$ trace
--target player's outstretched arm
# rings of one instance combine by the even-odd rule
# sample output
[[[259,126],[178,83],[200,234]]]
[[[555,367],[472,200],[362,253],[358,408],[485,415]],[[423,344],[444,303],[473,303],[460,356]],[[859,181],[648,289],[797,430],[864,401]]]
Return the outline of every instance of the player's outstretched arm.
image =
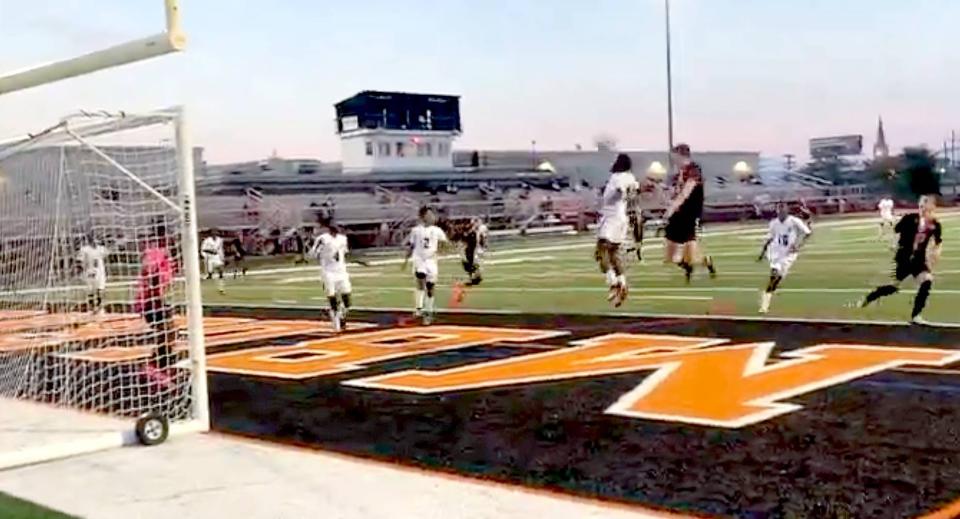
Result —
[[[758,262],[762,261],[773,239],[772,237],[768,237],[768,238],[763,245],[759,255],[758,256],[756,261]]]
[[[314,240],[313,243],[308,252],[308,256],[313,259],[318,259],[320,255],[322,247],[322,241],[318,235]]]

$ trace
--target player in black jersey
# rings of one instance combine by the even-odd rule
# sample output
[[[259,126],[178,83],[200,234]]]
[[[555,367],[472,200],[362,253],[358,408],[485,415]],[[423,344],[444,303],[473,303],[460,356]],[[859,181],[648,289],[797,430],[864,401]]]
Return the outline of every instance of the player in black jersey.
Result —
[[[464,254],[462,262],[464,270],[469,277],[468,286],[480,285],[482,279],[480,264],[480,259],[487,247],[487,242],[488,230],[485,224],[478,218],[473,218],[468,227],[461,237],[464,244]]]
[[[679,144],[671,151],[680,168],[676,184],[677,193],[666,213],[667,224],[665,230],[666,241],[665,252],[665,262],[678,264],[684,271],[687,282],[689,282],[696,263],[700,263],[710,271],[711,278],[717,275],[711,256],[701,256],[698,241],[698,232],[703,212],[704,200],[704,184],[702,171],[699,165],[692,160],[689,145]]]
[[[482,281],[482,275],[480,261],[487,247],[488,237],[488,228],[480,218],[473,218],[465,227],[460,229],[455,235],[455,240],[464,243],[462,265],[468,277],[466,282],[459,281],[454,284],[452,302],[456,304],[462,303],[466,294],[466,288],[479,285]]]
[[[243,246],[242,240],[239,235],[232,240],[230,250],[231,248],[232,264],[233,271],[232,275],[235,280],[238,276],[238,273],[245,277],[247,272],[247,269],[245,261],[246,252]]]
[[[932,194],[920,196],[918,212],[904,215],[893,229],[898,236],[898,244],[894,259],[895,266],[893,276],[895,282],[875,288],[860,304],[864,307],[881,298],[899,292],[899,284],[908,277],[913,277],[919,281],[919,287],[914,300],[911,322],[918,324],[926,324],[921,315],[931,291],[934,277],[932,270],[940,258],[942,246],[942,227],[936,216],[936,197]]]

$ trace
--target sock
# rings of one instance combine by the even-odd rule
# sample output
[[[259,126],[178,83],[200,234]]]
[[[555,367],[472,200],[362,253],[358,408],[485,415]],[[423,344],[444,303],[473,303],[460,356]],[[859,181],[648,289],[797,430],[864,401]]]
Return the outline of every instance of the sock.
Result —
[[[338,311],[339,301],[338,303],[338,299],[335,295],[333,296],[329,296],[328,299],[331,311],[336,312]]]
[[[932,281],[928,280],[922,282],[915,297],[912,316],[914,318],[920,315],[924,308],[932,287]]]
[[[715,271],[715,269],[713,261],[712,256],[705,255],[703,259],[703,264],[711,273]]]
[[[431,313],[434,311],[435,307],[435,298],[431,295],[426,298],[425,305],[425,309],[426,311]]]
[[[343,304],[345,310],[350,308],[351,306],[351,295],[350,293],[346,293],[341,295],[341,297]]]
[[[686,262],[686,261],[682,261],[677,265],[682,269],[683,269],[686,275],[688,276],[692,274],[693,270],[693,266]]]
[[[421,311],[423,309],[425,294],[423,290],[416,288],[415,291],[415,307],[417,311]]]
[[[605,275],[606,277],[606,281],[607,285],[611,287],[615,285],[617,281],[617,277],[615,273],[612,269],[608,270],[607,270]]]
[[[884,285],[877,288],[869,294],[867,296],[864,301],[864,306],[865,306],[883,297],[891,295],[895,293],[900,289],[894,285]]]
[[[768,310],[772,299],[773,293],[772,291],[766,291],[761,294],[761,310],[764,312]]]
[[[626,280],[625,275],[621,274],[617,276],[616,277],[616,284],[621,286],[626,287],[627,283]]]
[[[221,275],[218,279],[217,281],[217,285],[218,291],[223,292],[225,288],[225,286],[224,281],[222,277],[222,272]]]
[[[98,290],[95,297],[95,308],[99,311],[102,307],[102,292]]]

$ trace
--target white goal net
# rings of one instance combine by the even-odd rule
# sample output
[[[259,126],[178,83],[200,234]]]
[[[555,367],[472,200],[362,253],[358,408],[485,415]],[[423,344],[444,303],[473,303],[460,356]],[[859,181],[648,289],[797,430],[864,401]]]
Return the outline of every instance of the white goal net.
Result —
[[[193,164],[183,156],[193,151],[178,149],[181,114],[176,109],[146,115],[80,114],[14,143],[0,144],[0,397],[124,418],[136,418],[148,413],[160,413],[174,423],[206,418],[202,376],[202,328],[188,326],[188,268],[197,266],[183,252],[189,235],[192,171],[186,177],[183,170]]]

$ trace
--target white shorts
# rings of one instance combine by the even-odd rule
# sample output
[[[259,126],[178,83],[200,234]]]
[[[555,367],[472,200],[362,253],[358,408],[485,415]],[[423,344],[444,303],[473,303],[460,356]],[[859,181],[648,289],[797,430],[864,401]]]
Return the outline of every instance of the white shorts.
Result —
[[[208,274],[223,268],[224,264],[223,260],[218,257],[206,257],[205,269]]]
[[[106,287],[106,277],[105,273],[90,272],[92,273],[85,273],[84,278],[86,287],[89,292],[100,291],[104,291]]]
[[[629,228],[629,223],[627,219],[618,217],[602,216],[597,231],[597,238],[602,239],[615,244],[623,244],[627,239]]]
[[[326,297],[333,297],[337,295],[348,294],[352,292],[352,286],[350,280],[349,275],[345,273],[322,273],[321,277],[326,293]]]
[[[416,275],[424,275],[427,282],[436,283],[438,278],[438,264],[437,260],[433,259],[424,260],[420,259],[414,259],[413,266],[413,273]]]
[[[767,254],[771,270],[776,270],[781,277],[786,277],[798,256],[798,253],[791,253],[785,250],[774,250]]]
[[[894,225],[895,221],[895,217],[891,214],[887,215],[888,214],[884,214],[882,215],[881,216],[881,225]]]

